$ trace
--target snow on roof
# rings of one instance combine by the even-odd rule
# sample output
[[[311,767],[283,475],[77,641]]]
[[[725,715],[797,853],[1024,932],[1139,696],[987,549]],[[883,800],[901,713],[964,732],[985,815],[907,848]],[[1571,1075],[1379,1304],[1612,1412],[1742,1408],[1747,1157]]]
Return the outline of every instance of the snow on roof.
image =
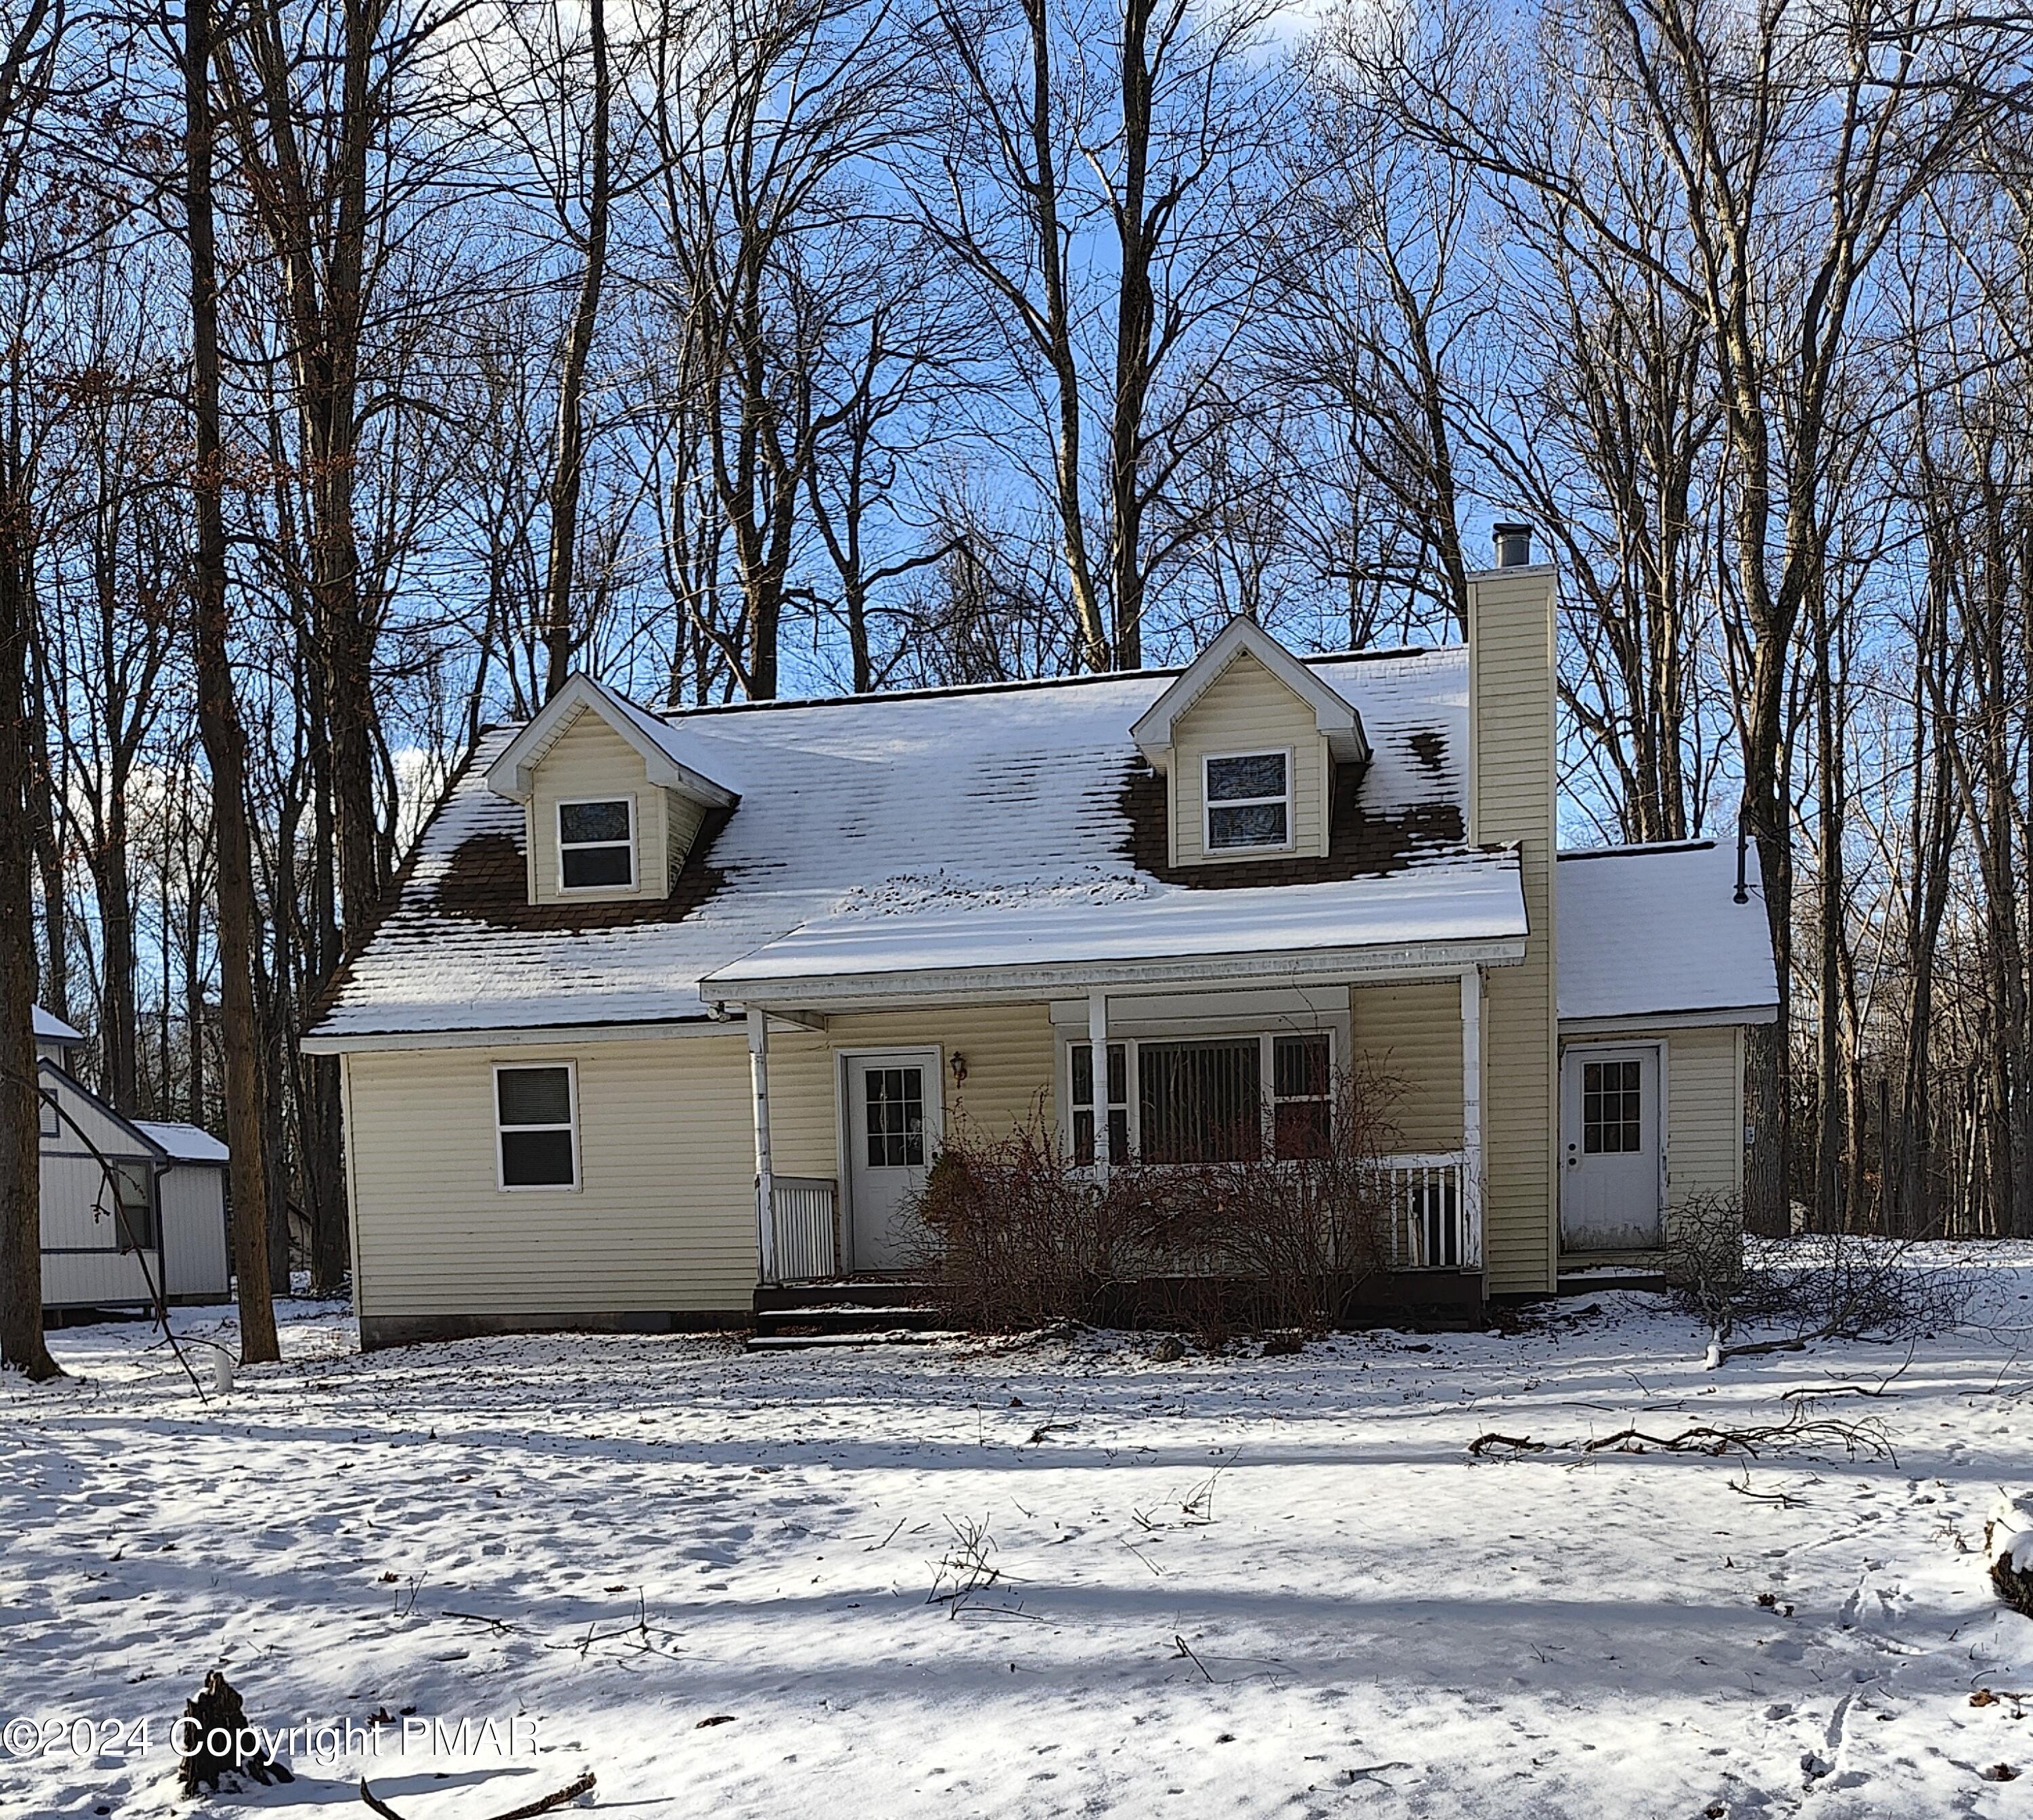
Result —
[[[1034,684],[668,711],[660,717],[686,764],[739,795],[739,806],[701,837],[671,901],[532,908],[526,903],[522,810],[485,781],[519,729],[489,734],[420,841],[396,905],[342,979],[315,1039],[669,1020],[704,1016],[700,979],[801,928],[885,902],[912,937],[949,947],[1009,941],[1026,919],[1089,949],[1105,923],[1159,942],[1164,930],[1282,926],[1278,938],[1316,942],[1339,923],[1406,938],[1412,917],[1442,907],[1391,875],[1442,863],[1462,879],[1466,728],[1466,653],[1455,648],[1310,661],[1360,714],[1372,751],[1351,804],[1362,838],[1335,844],[1363,874],[1288,884],[1249,876],[1267,863],[1166,878],[1161,807],[1129,733],[1175,672],[1149,672]],[[1251,904],[1261,897],[1294,901],[1289,913]]]
[[[1777,998],[1774,962],[1755,851],[1748,855],[1749,901],[1741,906],[1733,902],[1737,861],[1732,841],[1562,853],[1557,867],[1558,1013],[1562,1020],[1745,1011],[1744,1021],[1765,1021],[1776,1014]]]
[[[225,1144],[195,1125],[182,1122],[133,1120],[134,1127],[169,1154],[174,1160],[196,1163],[226,1163],[230,1155]]]
[[[812,921],[708,977],[707,987],[738,1000],[743,988],[779,987],[802,999],[827,997],[826,982],[877,976],[901,985],[904,977],[1061,968],[1100,971],[1138,962],[1216,963],[1233,979],[1271,970],[1289,977],[1297,957],[1315,953],[1346,963],[1350,951],[1461,942],[1503,946],[1514,958],[1526,934],[1518,856],[1511,852],[1462,856],[1446,866],[1428,866],[1364,880],[1208,891],[1156,885],[1139,889],[1047,888],[1035,893],[930,890],[922,906],[874,901]]]
[[[651,782],[676,790],[709,807],[730,807],[736,800],[735,795],[698,769],[681,748],[682,737],[665,721],[582,672],[575,673],[531,720],[516,730],[493,759],[485,777],[490,788],[522,802],[529,800],[534,773],[543,755],[582,713],[590,711],[602,719],[644,758]]]
[[[67,1022],[39,1005],[33,1007],[33,1028],[35,1038],[40,1041],[69,1045],[83,1043],[86,1039],[83,1034]]]
[[[1131,728],[1132,736],[1153,765],[1163,769],[1178,721],[1241,655],[1252,657],[1314,712],[1318,732],[1329,739],[1338,759],[1357,760],[1367,755],[1360,713],[1321,676],[1320,669],[1298,659],[1252,620],[1238,615],[1213,639],[1158,697]]]

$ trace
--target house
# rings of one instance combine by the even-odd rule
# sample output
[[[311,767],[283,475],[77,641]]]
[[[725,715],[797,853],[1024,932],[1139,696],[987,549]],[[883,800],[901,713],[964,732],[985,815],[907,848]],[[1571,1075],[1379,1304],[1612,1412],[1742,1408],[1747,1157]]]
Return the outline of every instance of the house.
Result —
[[[1549,1294],[1572,1264],[1657,1260],[1676,1207],[1739,1191],[1743,1161],[1742,1028],[1776,1013],[1771,953],[1755,882],[1738,903],[1733,844],[1556,856],[1555,579],[1521,559],[1473,578],[1466,646],[1300,658],[1249,621],[1231,624],[1184,670],[652,713],[578,676],[527,723],[487,734],[421,837],[379,931],[343,975],[305,1048],[341,1056],[358,1309],[364,1345],[513,1328],[741,1324],[777,1286],[906,1270],[912,1257],[911,1200],[948,1129],[1005,1131],[1040,1109],[1061,1143],[1095,1170],[1178,1159],[1181,1133],[1215,1097],[1252,1109],[1239,1140],[1267,1151],[1320,1114],[1320,1082],[1346,1058],[1376,1057],[1398,1082],[1389,1254],[1394,1285],[1432,1304]]]
[[[43,1304],[46,1310],[154,1306],[159,1289],[170,1303],[224,1301],[230,1294],[225,1193],[227,1148],[193,1125],[127,1118],[78,1080],[73,1069],[85,1036],[69,1024],[38,1006],[35,1016],[40,1106],[40,1212]]]

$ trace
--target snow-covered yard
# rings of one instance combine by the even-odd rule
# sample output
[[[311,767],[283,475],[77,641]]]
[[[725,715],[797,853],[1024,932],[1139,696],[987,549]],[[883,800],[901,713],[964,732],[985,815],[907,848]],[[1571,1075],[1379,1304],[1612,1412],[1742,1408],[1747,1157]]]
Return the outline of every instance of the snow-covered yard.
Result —
[[[0,1754],[0,1811],[21,1816],[174,1810],[168,1723],[208,1668],[222,1665],[267,1725],[387,1720],[376,1756],[295,1758],[297,1783],[206,1803],[204,1811],[358,1803],[359,1773],[410,1820],[494,1814],[596,1769],[598,1804],[644,1814],[954,1814],[1940,1815],[2033,1813],[2033,1623],[1997,1605],[1975,1551],[1997,1491],[2033,1482],[2033,1247],[1964,1253],[1976,1292],[1965,1324],[1913,1348],[1832,1345],[1703,1369],[1697,1324],[1642,1296],[1561,1305],[1515,1335],[1353,1335],[1290,1356],[1155,1358],[1137,1337],[751,1357],[728,1339],[657,1337],[483,1341],[359,1357],[339,1311],[301,1313],[285,1326],[286,1361],[202,1404],[141,1325],[76,1328],[52,1336],[73,1381],[44,1390],[0,1382],[0,1717],[152,1721],[150,1753]],[[1784,1421],[1793,1390],[1844,1386],[1811,1413],[1881,1425],[1896,1459],[1795,1444],[1752,1462],[1679,1453],[1578,1451],[1591,1436]],[[400,1748],[405,1717],[524,1722],[511,1755]],[[1544,1452],[1472,1459],[1469,1444],[1488,1431],[1551,1444]]]

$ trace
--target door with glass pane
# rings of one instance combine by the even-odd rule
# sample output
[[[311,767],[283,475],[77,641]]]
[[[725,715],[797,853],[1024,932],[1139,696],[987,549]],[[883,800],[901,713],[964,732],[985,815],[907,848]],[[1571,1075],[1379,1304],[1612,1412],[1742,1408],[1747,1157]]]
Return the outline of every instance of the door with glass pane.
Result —
[[[917,1264],[923,1230],[910,1213],[912,1202],[924,1185],[927,1165],[937,1144],[940,1113],[938,1056],[935,1050],[849,1055],[844,1058],[851,1268],[857,1272],[905,1271]]]
[[[1570,1049],[1562,1061],[1561,1237],[1563,1249],[1573,1252],[1655,1248],[1662,1242],[1661,1131],[1659,1051],[1657,1045]]]

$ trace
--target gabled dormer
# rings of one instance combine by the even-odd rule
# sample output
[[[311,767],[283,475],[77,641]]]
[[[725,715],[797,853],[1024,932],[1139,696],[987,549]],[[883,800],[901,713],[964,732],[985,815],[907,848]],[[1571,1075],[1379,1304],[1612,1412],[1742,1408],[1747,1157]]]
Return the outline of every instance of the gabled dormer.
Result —
[[[684,761],[676,732],[663,721],[584,674],[575,674],[515,738],[486,773],[489,788],[523,805],[529,893],[533,904],[613,901],[668,896],[706,816],[735,807],[739,797]]]
[[[1327,856],[1330,838],[1335,765],[1365,761],[1369,751],[1356,709],[1253,621],[1238,617],[1211,642],[1135,725],[1132,732],[1145,760],[1166,780],[1169,862],[1174,867]]]

